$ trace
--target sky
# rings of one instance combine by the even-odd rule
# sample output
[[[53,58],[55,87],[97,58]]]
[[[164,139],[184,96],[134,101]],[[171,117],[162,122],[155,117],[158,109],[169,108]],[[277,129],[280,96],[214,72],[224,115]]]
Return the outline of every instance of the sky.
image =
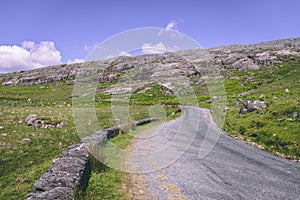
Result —
[[[300,19],[299,15],[300,1],[296,0],[193,0],[160,1],[156,0],[128,0],[120,1],[112,0],[106,1],[98,0],[0,0],[0,73],[31,69],[64,63],[82,62],[97,45],[117,34],[133,29],[147,27],[158,27],[184,34],[194,40],[205,48],[234,44],[246,44],[300,36]],[[166,47],[162,42],[142,44],[141,48],[149,46],[162,48]],[[127,55],[126,51],[118,49],[120,55]],[[148,53],[156,53],[149,50]]]

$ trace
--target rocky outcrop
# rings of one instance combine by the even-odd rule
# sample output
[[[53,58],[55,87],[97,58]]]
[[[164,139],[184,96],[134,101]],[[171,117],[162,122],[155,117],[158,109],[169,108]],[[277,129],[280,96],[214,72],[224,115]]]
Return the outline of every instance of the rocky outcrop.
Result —
[[[32,192],[25,196],[26,200],[41,200],[64,199],[72,199],[76,196],[76,192],[86,190],[91,173],[90,155],[90,151],[100,147],[104,147],[110,138],[117,136],[120,132],[120,128],[118,126],[98,131],[93,134],[82,139],[80,143],[70,146],[67,150],[63,152],[59,159],[53,159],[53,163],[50,167],[35,183],[33,187]],[[158,120],[155,118],[148,118],[146,119],[140,120],[134,123],[138,126]]]
[[[246,113],[252,112],[256,110],[264,110],[267,106],[264,101],[256,100],[247,100],[243,102],[241,102],[243,106],[241,108],[239,113],[242,114],[248,114]]]
[[[26,124],[29,126],[37,126],[41,124],[42,124],[42,120],[38,119],[38,116],[36,114],[32,114],[32,115],[27,116],[26,120]]]
[[[186,77],[192,77],[199,76],[199,70],[198,72],[192,63],[197,61],[200,67],[203,67],[202,73],[205,73],[205,67],[206,63],[210,63],[214,66],[218,67],[221,71],[226,71],[226,69],[249,70],[255,70],[265,66],[271,63],[281,62],[283,56],[300,56],[300,38],[287,39],[255,44],[245,45],[233,45],[207,49],[186,50],[172,54],[173,53],[147,55],[132,57],[127,57],[123,56],[114,58],[108,60],[96,61],[66,65],[67,64],[26,71],[16,72],[8,74],[4,74],[0,75],[0,83],[5,86],[29,85],[33,85],[64,80],[68,80],[98,74],[94,77],[100,82],[108,82],[118,80],[121,75],[132,69],[147,66],[147,73],[145,75],[152,78],[177,74],[182,74]],[[151,66],[156,68],[151,71]],[[143,76],[142,72],[139,76]]]
[[[61,122],[54,124],[50,124],[45,122],[45,120],[39,119],[37,115],[36,114],[32,114],[32,115],[27,116],[26,120],[26,124],[29,126],[40,127],[45,129],[60,128],[66,125],[66,123],[65,122]]]

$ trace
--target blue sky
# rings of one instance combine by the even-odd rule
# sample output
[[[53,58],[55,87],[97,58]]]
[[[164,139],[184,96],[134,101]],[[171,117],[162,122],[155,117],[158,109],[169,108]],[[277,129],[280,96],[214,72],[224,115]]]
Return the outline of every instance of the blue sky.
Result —
[[[194,39],[205,48],[238,43],[251,43],[300,36],[300,19],[299,15],[300,1],[294,0],[228,0],[186,1],[153,1],[121,1],[81,0],[2,0],[0,6],[0,73],[35,68],[53,64],[84,60],[88,54],[95,46],[111,36],[130,29],[146,27],[158,27],[174,29]]]

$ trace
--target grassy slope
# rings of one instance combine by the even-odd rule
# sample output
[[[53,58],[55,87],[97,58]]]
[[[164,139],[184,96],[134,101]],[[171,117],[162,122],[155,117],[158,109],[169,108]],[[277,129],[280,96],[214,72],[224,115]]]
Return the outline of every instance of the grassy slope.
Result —
[[[80,138],[77,134],[71,109],[72,99],[69,98],[72,94],[73,85],[71,81],[60,82],[31,86],[6,87],[0,86],[0,127],[0,163],[0,189],[1,187],[0,199],[22,199],[31,189],[35,181],[48,169],[51,164],[53,159],[57,157],[70,145],[79,142]],[[144,94],[133,95],[130,104],[130,111],[131,115],[135,120],[148,117],[149,104],[160,103],[163,99],[159,96],[161,88],[155,86],[154,89],[149,90]],[[111,112],[110,95],[96,94],[96,111],[99,122],[103,128],[111,127],[115,124]],[[68,125],[61,128],[51,129],[43,129],[25,125],[25,118],[31,114],[36,114],[48,123],[66,122]],[[94,167],[95,174],[105,171],[110,171],[109,175],[121,179],[123,173],[113,172],[104,167]],[[90,187],[97,191],[98,185],[92,176]],[[171,114],[177,107],[166,107],[167,114]],[[119,137],[119,143],[123,143],[127,144],[127,140],[123,139],[124,135]],[[151,96],[151,103],[145,101],[146,96]],[[99,88],[108,86],[111,84],[102,84]],[[103,194],[110,194],[111,190],[106,190]],[[23,141],[24,138],[29,138],[31,141]]]
[[[289,58],[284,58],[284,62],[281,64],[276,64],[257,71],[241,72],[237,72],[233,75],[243,76],[244,75],[250,75],[254,78],[243,86],[239,86],[238,82],[246,80],[243,78],[236,80],[230,80],[228,76],[225,82],[225,86],[228,97],[230,109],[227,114],[224,130],[233,135],[242,136],[245,140],[255,142],[263,146],[264,149],[269,152],[285,154],[289,158],[300,159],[300,129],[299,116],[297,119],[293,119],[293,114],[296,112],[300,113],[300,59],[291,57]],[[238,98],[247,99],[257,99],[265,101],[267,104],[267,109],[260,111],[256,111],[243,115],[239,115],[239,110],[241,106],[234,105],[233,101]],[[235,94],[247,91],[251,94],[240,98]],[[289,92],[285,92],[285,89],[289,89]]]
[[[61,81],[63,82],[52,83],[35,86],[19,87],[0,87],[0,127],[0,150],[1,156],[0,171],[0,186],[2,190],[0,194],[0,199],[23,198],[25,194],[29,192],[33,184],[47,168],[51,165],[52,159],[58,157],[63,150],[70,145],[79,141],[74,124],[71,107],[72,81]],[[224,75],[228,102],[230,108],[227,114],[224,130],[233,135],[241,136],[246,140],[253,141],[262,145],[267,151],[284,153],[300,159],[300,133],[299,118],[293,121],[292,114],[297,111],[300,115],[300,59],[291,58],[285,58],[284,63],[266,67],[260,70],[243,72],[239,71],[230,71],[228,75]],[[119,189],[117,193],[111,191],[110,186],[121,188],[124,174],[93,162],[93,173],[87,195],[90,199],[100,193],[108,199],[113,198],[122,198],[123,194]],[[164,88],[156,86],[141,93],[137,91],[131,98],[130,112],[137,119],[148,117],[148,107],[154,104],[177,104],[178,100],[171,96],[165,94]],[[113,125],[113,120],[110,108],[110,95],[96,94],[97,115],[103,127],[109,127]],[[240,106],[232,104],[237,98],[250,99],[260,99],[265,101],[268,106],[266,110],[249,113],[245,115],[239,115]],[[58,122],[63,121],[67,123],[65,127],[49,130],[27,126],[24,121],[29,114],[37,114],[48,122]],[[200,107],[210,107],[210,97],[205,88],[198,85],[194,87],[198,97]],[[125,135],[120,135],[114,142],[124,147],[131,140]],[[243,87],[239,83],[246,80],[246,76],[254,76]],[[169,116],[177,107],[169,106],[166,111]],[[236,95],[246,91],[250,91],[250,95],[242,97]],[[30,142],[21,141],[24,138],[30,138]],[[110,84],[103,84],[100,88],[110,86]],[[291,91],[287,93],[283,92],[287,87]],[[238,79],[229,79],[233,76],[238,76]],[[29,99],[35,103],[31,105]]]
[[[54,85],[47,84],[44,89],[39,86],[23,87],[0,87],[0,125],[4,127],[0,131],[0,154],[1,158],[0,171],[1,178],[0,183],[1,190],[0,199],[18,199],[23,198],[26,193],[30,191],[32,185],[39,177],[51,164],[53,158],[58,157],[63,150],[68,146],[79,141],[72,119],[71,109],[67,105],[67,97],[71,91],[66,89],[71,88],[65,84],[61,83],[61,85]],[[53,130],[30,127],[25,124],[25,119],[30,114],[36,114],[50,123],[62,121],[67,123],[68,125],[62,128],[53,129]],[[36,102],[30,105],[27,101],[29,98]],[[29,138],[31,142],[21,141],[25,138]]]

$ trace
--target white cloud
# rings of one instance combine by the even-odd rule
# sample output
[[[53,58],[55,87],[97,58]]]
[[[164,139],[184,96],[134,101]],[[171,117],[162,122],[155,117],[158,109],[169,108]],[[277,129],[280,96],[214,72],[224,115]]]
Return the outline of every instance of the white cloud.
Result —
[[[74,58],[76,59],[71,60],[73,59],[69,59],[67,62],[67,64],[80,63],[85,62],[85,60],[80,58]]]
[[[142,47],[142,52],[145,54],[154,54],[165,53],[167,50],[166,46],[161,42],[160,42],[156,44],[144,43]]]
[[[131,56],[131,54],[123,50],[119,51],[117,51],[117,55],[109,55],[105,56],[104,60],[105,59],[109,59],[120,56]]]
[[[118,55],[119,56],[131,56],[131,54],[130,54],[125,51],[120,51]]]
[[[38,68],[47,66],[52,65],[61,64],[61,55],[59,51],[55,47],[54,43],[51,41],[43,41],[39,44],[35,44],[34,42],[30,41],[24,41],[21,46],[14,45],[12,46],[0,46],[0,72],[9,72],[21,70],[25,70]]]
[[[167,31],[172,30],[178,31],[177,24],[178,23],[174,20],[170,22],[169,22],[166,27],[166,29]]]
[[[166,34],[166,32],[173,31],[179,32],[179,30],[177,26],[178,22],[174,20],[173,20],[167,24],[165,28],[161,29],[158,33],[158,36],[162,35],[165,31]],[[182,20],[179,21],[182,22]]]

